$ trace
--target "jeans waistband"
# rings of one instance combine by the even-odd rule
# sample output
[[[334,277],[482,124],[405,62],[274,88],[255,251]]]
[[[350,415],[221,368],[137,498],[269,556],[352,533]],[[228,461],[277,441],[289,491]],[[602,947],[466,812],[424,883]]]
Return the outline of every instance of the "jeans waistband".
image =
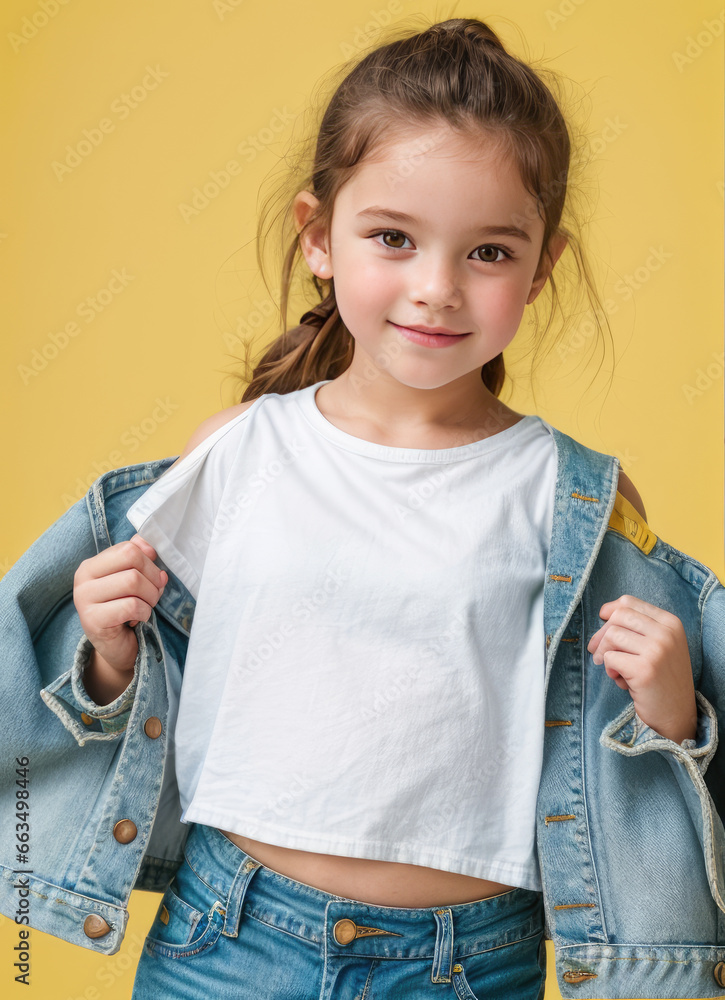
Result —
[[[246,913],[270,925],[324,947],[329,954],[392,958],[430,958],[433,982],[450,982],[455,935],[455,953],[459,958],[506,945],[543,931],[543,905],[541,893],[520,887],[486,899],[446,906],[407,908],[376,905],[337,896],[279,874],[248,855],[216,828],[194,823],[185,846],[185,859],[196,875],[206,883],[219,898],[224,914],[223,935],[235,938],[239,933]]]

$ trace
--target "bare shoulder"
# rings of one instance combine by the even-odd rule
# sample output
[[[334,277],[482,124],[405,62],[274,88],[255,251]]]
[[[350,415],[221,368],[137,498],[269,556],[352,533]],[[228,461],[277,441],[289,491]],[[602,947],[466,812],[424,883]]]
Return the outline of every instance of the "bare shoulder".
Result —
[[[620,468],[617,490],[629,501],[642,516],[645,521],[647,520],[644,504],[640,495],[632,482]]]
[[[209,436],[222,426],[246,411],[255,400],[249,400],[228,407],[214,414],[203,421],[192,433],[184,449],[177,459],[170,468],[172,468],[189,454]]]

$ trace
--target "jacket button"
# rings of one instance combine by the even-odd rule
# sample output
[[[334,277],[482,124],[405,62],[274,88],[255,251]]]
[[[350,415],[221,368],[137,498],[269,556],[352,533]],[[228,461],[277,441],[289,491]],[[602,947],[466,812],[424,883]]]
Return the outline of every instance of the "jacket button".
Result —
[[[564,981],[568,983],[577,984],[593,978],[597,978],[597,974],[587,972],[584,970],[570,970],[565,972],[564,972],[562,977]]]
[[[95,721],[93,717],[82,711],[81,715],[81,719],[84,724],[89,726],[92,725]]]
[[[125,844],[134,840],[137,835],[137,827],[130,819],[123,819],[115,824],[113,831],[114,838],[120,843]]]
[[[346,945],[356,938],[357,928],[355,922],[350,919],[341,919],[334,924],[333,935],[337,943],[341,945]]]
[[[152,716],[147,719],[144,725],[144,730],[147,736],[151,739],[156,739],[162,734],[162,725],[161,720],[157,717]]]
[[[714,971],[714,978],[719,987],[725,987],[725,962],[721,961],[715,966]]]
[[[93,939],[102,937],[109,933],[111,928],[105,919],[97,914],[92,914],[86,917],[83,927],[85,935]]]

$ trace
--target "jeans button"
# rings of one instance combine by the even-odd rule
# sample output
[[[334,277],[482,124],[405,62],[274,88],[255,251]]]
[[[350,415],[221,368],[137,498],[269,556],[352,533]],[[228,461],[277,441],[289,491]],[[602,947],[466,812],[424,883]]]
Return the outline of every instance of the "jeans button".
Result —
[[[345,918],[337,921],[333,929],[333,935],[337,943],[341,945],[346,945],[355,939],[357,932],[357,927],[355,922],[350,919]]]

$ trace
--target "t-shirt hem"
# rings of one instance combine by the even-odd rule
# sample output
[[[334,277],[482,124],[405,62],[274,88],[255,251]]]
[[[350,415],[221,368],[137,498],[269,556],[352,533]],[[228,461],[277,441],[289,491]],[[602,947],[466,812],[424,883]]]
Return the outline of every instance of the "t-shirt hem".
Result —
[[[320,833],[309,834],[267,824],[240,824],[236,815],[204,808],[194,808],[189,806],[180,819],[186,823],[196,823],[221,829],[278,846],[334,855],[412,864],[448,871],[512,885],[534,891],[543,890],[540,881],[530,867],[506,861],[484,862],[464,855],[398,842],[376,841],[346,837],[331,837]]]

